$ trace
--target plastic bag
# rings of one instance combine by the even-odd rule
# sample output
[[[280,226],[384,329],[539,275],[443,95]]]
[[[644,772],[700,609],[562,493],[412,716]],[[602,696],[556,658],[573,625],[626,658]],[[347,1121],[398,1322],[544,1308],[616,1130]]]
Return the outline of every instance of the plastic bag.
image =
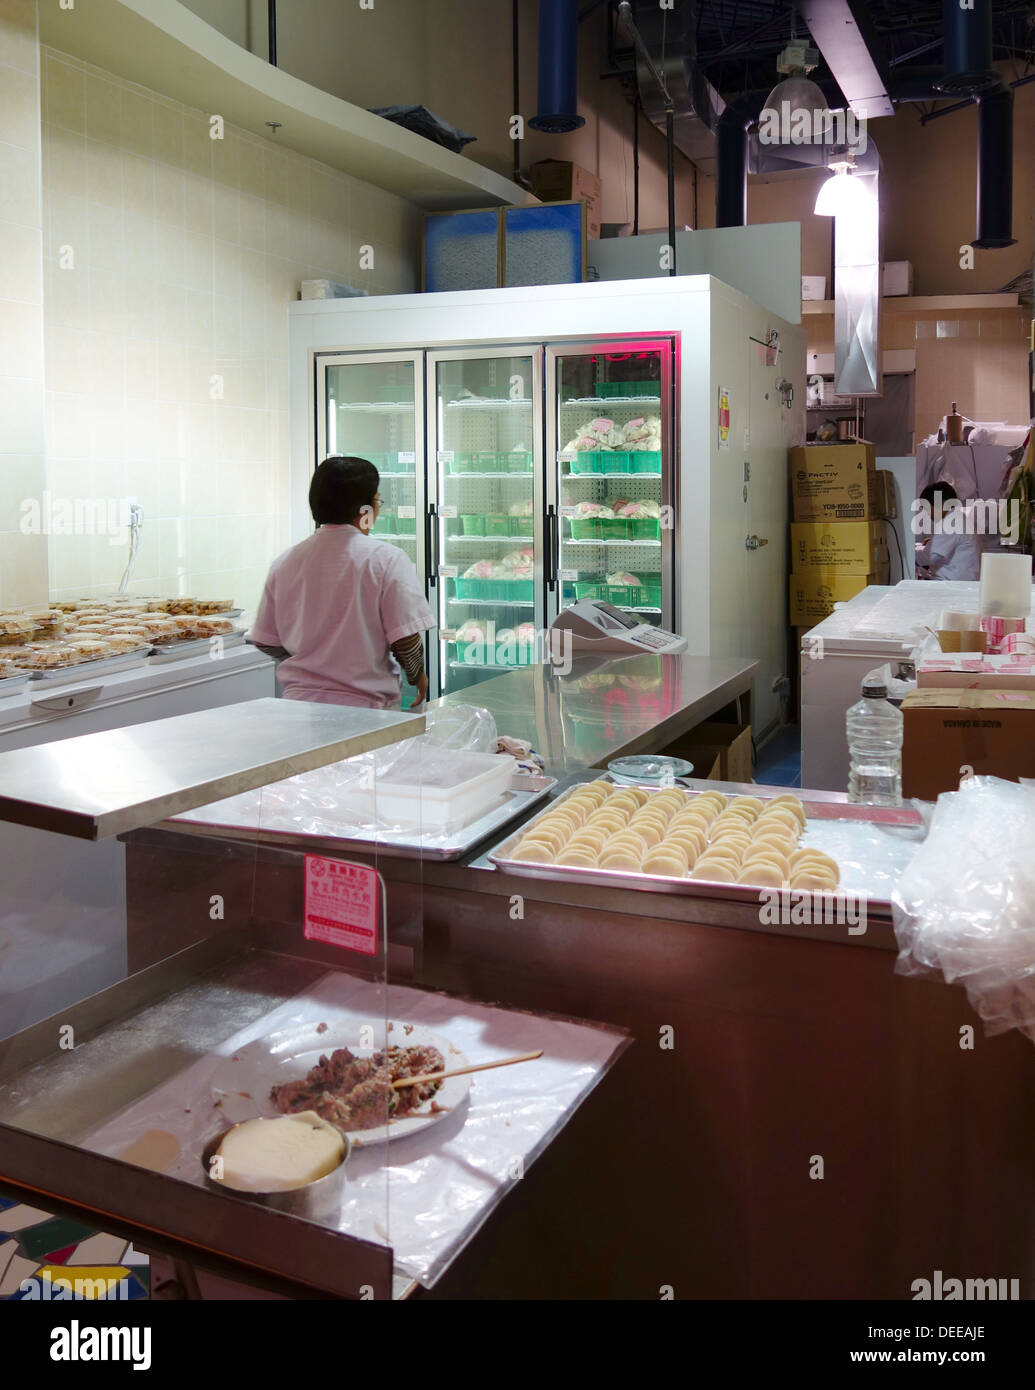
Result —
[[[895,972],[910,975],[941,974],[948,983],[962,983],[989,1036],[1016,1028],[1035,1042],[1035,813],[1035,788],[996,778],[976,777],[965,780],[958,791],[939,796],[926,840],[900,878],[892,897],[895,930],[900,950]]]

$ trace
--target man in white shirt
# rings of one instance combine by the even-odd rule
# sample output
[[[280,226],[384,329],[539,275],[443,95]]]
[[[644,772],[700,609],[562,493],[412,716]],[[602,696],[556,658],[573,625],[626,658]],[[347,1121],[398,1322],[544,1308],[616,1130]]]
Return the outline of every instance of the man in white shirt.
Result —
[[[422,634],[436,625],[412,562],[402,551],[369,535],[380,508],[378,471],[369,461],[355,457],[330,457],[317,466],[309,490],[309,504],[318,531],[277,558],[271,566],[249,641],[272,655],[283,658],[276,674],[285,698],[384,709],[401,707],[400,668],[417,693],[413,708],[422,704],[428,693]]]

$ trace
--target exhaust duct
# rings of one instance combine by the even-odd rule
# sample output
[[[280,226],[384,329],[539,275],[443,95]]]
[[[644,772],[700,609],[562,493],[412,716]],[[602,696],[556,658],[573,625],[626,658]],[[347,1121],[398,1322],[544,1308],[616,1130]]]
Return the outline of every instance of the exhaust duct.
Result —
[[[578,82],[578,0],[539,0],[538,59],[538,113],[529,119],[529,125],[536,130],[553,134],[568,133],[583,126],[586,120],[578,114],[577,92]]]

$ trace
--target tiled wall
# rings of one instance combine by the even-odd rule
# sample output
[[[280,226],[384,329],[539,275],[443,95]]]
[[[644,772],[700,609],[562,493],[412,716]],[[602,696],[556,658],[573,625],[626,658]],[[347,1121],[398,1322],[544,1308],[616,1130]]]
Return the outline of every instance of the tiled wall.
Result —
[[[21,526],[33,519],[22,510],[22,499],[42,492],[44,475],[44,409],[43,284],[41,250],[40,149],[40,92],[35,0],[0,0],[0,168],[0,606],[32,602],[45,595],[47,580],[46,537],[40,534],[24,534]]]
[[[128,555],[117,500],[133,498],[144,508],[144,530],[131,588],[135,591],[230,596],[253,607],[270,559],[287,543],[288,449],[288,307],[303,278],[332,278],[384,294],[414,291],[419,215],[411,204],[228,125],[222,139],[211,139],[209,116],[47,48],[42,49],[42,78],[47,480],[56,528],[58,499],[110,501],[114,533],[50,536],[50,585],[56,597],[117,585]],[[373,269],[360,268],[360,247],[374,247]]]

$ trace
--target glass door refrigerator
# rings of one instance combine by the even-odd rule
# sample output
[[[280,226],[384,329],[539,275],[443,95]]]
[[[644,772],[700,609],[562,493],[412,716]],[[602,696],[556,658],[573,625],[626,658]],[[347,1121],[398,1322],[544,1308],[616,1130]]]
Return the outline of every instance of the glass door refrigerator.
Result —
[[[439,616],[438,653],[431,684],[445,694],[477,685],[484,680],[533,662],[545,607],[544,574],[542,348],[499,346],[428,352],[428,456],[434,472],[428,518],[431,600]]]
[[[546,514],[551,541],[545,561],[549,620],[578,599],[600,599],[640,614],[645,622],[675,630],[675,355],[673,339],[636,337],[546,347],[547,455],[551,462],[547,478]]]
[[[317,382],[316,462],[333,455],[352,455],[368,459],[379,470],[382,507],[373,535],[402,549],[415,566],[423,585],[428,581],[428,559],[424,519],[427,511],[424,416],[423,352],[408,353],[363,353],[319,354],[316,359]],[[416,692],[403,682],[403,708],[408,708]]]

